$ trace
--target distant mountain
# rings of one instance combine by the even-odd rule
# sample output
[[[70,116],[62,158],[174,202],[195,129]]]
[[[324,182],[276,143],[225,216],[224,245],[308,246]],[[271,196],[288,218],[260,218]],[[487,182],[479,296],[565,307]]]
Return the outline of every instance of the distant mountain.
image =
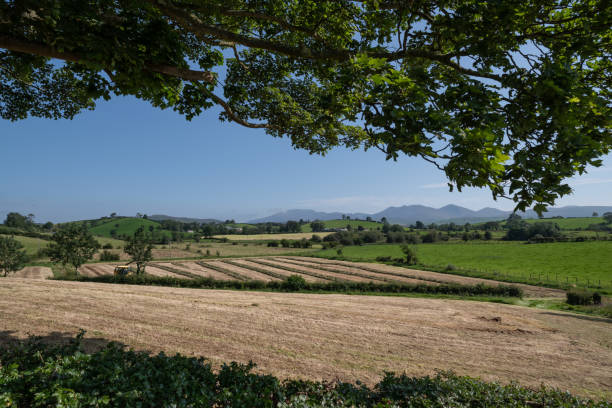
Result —
[[[148,219],[156,221],[171,220],[184,223],[192,223],[194,222],[202,224],[217,223],[222,223],[223,221],[212,219],[191,218],[187,217],[176,217],[165,215],[152,215],[147,217]]]
[[[354,218],[364,219],[368,216],[378,221],[384,217],[391,223],[407,225],[414,224],[417,220],[426,223],[445,223],[449,222],[462,223],[469,222],[471,223],[506,219],[511,212],[488,207],[476,211],[455,205],[448,205],[437,209],[432,207],[420,205],[407,205],[399,207],[390,207],[377,213],[371,214],[359,213],[321,212],[305,209],[295,209],[282,212],[266,217],[249,221],[249,223],[278,222],[296,221],[302,219],[306,221],[341,219],[343,214]],[[566,206],[568,207],[551,208],[543,215],[548,218],[556,216],[569,217],[591,217],[594,211],[600,215],[606,212],[612,212],[612,206]],[[537,214],[532,209],[524,213],[518,213],[524,218],[538,218]]]
[[[319,220],[325,221],[326,220],[340,219],[344,213],[334,212],[333,213],[319,212],[312,210],[293,209],[290,210],[274,214],[270,216],[249,221],[250,224],[273,222],[282,222],[282,223],[293,220],[297,221],[301,219],[310,221]]]

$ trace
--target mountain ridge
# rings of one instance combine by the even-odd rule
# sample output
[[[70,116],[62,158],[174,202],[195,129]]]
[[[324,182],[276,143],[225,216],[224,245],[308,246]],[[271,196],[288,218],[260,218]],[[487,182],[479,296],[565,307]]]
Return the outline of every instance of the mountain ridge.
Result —
[[[384,217],[389,223],[406,224],[412,224],[418,221],[426,223],[439,222],[479,222],[506,218],[513,211],[505,211],[490,207],[484,207],[478,211],[452,204],[437,208],[420,205],[391,206],[379,212],[370,214],[364,213],[323,212],[307,209],[291,209],[264,217],[248,221],[248,223],[285,222],[292,220],[296,221],[301,219],[307,221],[341,219],[343,215],[352,218],[364,219],[369,216],[374,220],[379,221]],[[557,216],[568,217],[591,217],[594,211],[600,215],[606,212],[612,212],[612,206],[566,206],[555,208],[549,208],[548,212],[544,213],[544,217],[548,218]],[[518,213],[524,218],[538,218],[537,212],[531,210]]]

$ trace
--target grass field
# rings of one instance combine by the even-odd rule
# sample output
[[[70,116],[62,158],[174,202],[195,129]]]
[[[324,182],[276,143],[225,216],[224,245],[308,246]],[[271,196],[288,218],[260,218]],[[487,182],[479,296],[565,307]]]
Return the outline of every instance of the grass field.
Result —
[[[368,384],[379,381],[384,371],[405,372],[410,375],[432,375],[439,369],[506,383],[512,380],[534,387],[544,384],[599,398],[611,398],[612,358],[609,320],[500,304],[450,300],[396,297],[296,294],[227,291],[117,285],[25,279],[0,279],[0,319],[4,336],[0,336],[0,342],[37,334],[49,341],[64,341],[82,328],[87,331],[88,346],[98,347],[113,339],[135,349],[207,357],[217,368],[220,362],[253,360],[258,366],[257,371],[285,378],[360,380]]]
[[[377,229],[381,229],[383,224],[376,222],[372,221],[352,220],[330,220],[326,221],[322,221],[324,224],[326,229],[339,228],[346,228],[349,224],[355,231],[360,225],[366,229],[376,230]],[[308,223],[301,226],[302,232],[310,232],[312,231],[311,227],[309,223]]]
[[[161,226],[157,222],[146,219],[136,218],[118,218],[92,228],[89,231],[94,235],[104,237],[111,238],[111,230],[116,230],[117,235],[133,235],[136,230],[140,227],[143,226],[148,233],[150,227],[155,228]],[[171,233],[164,231],[168,236]]]
[[[213,238],[226,238],[232,241],[253,241],[258,240],[262,241],[279,240],[285,239],[289,240],[293,240],[310,239],[313,234],[312,232],[307,233],[301,232],[303,233],[291,233],[269,234],[261,234],[245,235],[237,234],[217,235]],[[332,233],[330,232],[320,232],[315,234],[322,238]]]
[[[588,228],[587,227],[592,224],[598,224],[604,222],[604,219],[601,217],[584,217],[580,218],[566,218],[558,219],[554,218],[532,219],[525,219],[526,222],[530,224],[540,222],[552,222],[557,224],[563,230],[575,230],[579,228],[582,229]]]
[[[545,283],[572,284],[583,287],[600,283],[603,293],[612,294],[612,241],[595,241],[591,242],[540,244],[528,244],[513,242],[426,244],[415,246],[420,264],[441,270],[452,264],[459,269],[454,272],[475,276],[499,279],[507,275],[510,280],[520,282],[533,283],[539,280]],[[396,258],[404,256],[399,245],[382,245],[349,246],[342,249],[343,257],[350,260],[362,260],[373,261],[379,256],[389,256]],[[316,253],[317,256],[328,257],[338,257],[336,250],[324,250]]]
[[[32,255],[36,254],[38,250],[43,248],[47,246],[49,241],[41,239],[22,236],[14,236],[15,240],[19,241],[23,245],[25,250],[28,255]],[[7,237],[7,235],[0,235],[3,237]]]

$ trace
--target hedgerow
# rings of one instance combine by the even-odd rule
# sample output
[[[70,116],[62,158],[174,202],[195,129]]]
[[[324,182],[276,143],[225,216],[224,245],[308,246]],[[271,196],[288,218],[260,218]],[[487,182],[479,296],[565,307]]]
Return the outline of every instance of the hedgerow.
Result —
[[[50,346],[33,339],[0,348],[0,406],[21,407],[248,407],[256,408],[263,407],[295,408],[302,407],[576,407],[608,407],[609,403],[583,399],[559,390],[542,387],[536,390],[523,387],[516,384],[502,385],[467,377],[460,377],[450,372],[439,373],[435,376],[419,378],[386,373],[383,379],[372,388],[359,384],[336,382],[331,383],[294,380],[282,381],[273,376],[253,373],[254,364],[240,364],[233,362],[215,370],[206,359],[178,355],[170,356],[161,353],[156,355],[128,350],[114,342],[91,354],[84,353],[81,347],[83,331],[69,345]]]
[[[438,294],[464,296],[478,296],[483,295],[513,297],[522,297],[523,293],[522,289],[516,286],[504,285],[493,286],[482,284],[471,285],[451,284],[432,285],[422,284],[356,282],[342,281],[320,282],[306,282],[298,288],[287,280],[266,282],[255,280],[240,281],[218,280],[207,278],[184,279],[169,277],[159,277],[144,274],[123,276],[104,275],[93,277],[61,277],[55,279],[64,280],[75,280],[87,282],[109,283],[193,288],[214,289],[263,290],[289,292],[303,291],[310,292],[326,292],[349,293],[359,292],[368,293],[407,293]]]

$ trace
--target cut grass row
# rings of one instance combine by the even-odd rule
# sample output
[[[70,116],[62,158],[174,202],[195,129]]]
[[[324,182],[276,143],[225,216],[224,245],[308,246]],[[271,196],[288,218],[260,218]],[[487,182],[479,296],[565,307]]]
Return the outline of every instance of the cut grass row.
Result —
[[[264,290],[269,291],[317,293],[328,293],[397,294],[406,294],[413,293],[441,295],[476,296],[522,297],[523,293],[521,289],[515,286],[498,285],[492,286],[480,284],[474,285],[448,284],[443,285],[409,284],[394,282],[381,283],[367,282],[336,281],[318,282],[302,282],[298,285],[288,280],[276,280],[267,282],[259,280],[217,280],[210,278],[185,279],[166,276],[153,276],[145,274],[141,275],[118,276],[106,275],[91,277],[86,276],[54,278],[58,280],[69,280],[73,281],[137,285],[160,286],[206,289]]]
[[[508,242],[500,243],[495,242],[474,244],[425,244],[415,246],[420,265],[425,269],[450,272],[461,275],[483,278],[557,287],[568,287],[573,286],[595,288],[606,294],[612,294],[612,241],[593,241],[544,244],[529,244]],[[339,258],[344,260],[374,262],[377,257],[403,258],[402,245],[388,244],[377,244],[375,245],[353,246],[343,247],[340,257],[335,249],[319,251],[313,255],[330,259]]]

